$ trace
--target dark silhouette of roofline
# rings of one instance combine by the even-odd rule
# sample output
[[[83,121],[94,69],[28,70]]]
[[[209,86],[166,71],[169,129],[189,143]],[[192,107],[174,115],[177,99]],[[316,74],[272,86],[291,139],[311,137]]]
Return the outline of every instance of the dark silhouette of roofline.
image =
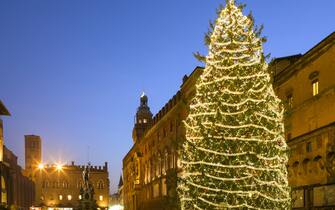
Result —
[[[0,115],[3,115],[10,116],[10,114],[6,107],[5,106],[0,99]]]

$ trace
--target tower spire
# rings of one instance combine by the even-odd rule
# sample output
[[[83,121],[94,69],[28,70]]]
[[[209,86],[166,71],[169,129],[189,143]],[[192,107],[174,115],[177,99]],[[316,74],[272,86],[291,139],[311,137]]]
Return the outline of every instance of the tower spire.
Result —
[[[235,0],[226,0],[227,4],[235,4]]]

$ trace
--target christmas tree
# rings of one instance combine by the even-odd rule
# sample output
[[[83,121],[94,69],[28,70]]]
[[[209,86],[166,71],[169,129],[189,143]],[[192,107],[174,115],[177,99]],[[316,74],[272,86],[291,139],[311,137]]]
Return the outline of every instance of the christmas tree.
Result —
[[[213,29],[207,38],[209,53],[204,59],[206,65],[203,73],[196,83],[196,94],[191,103],[188,117],[185,121],[186,137],[181,149],[181,161],[183,169],[178,185],[181,206],[182,210],[197,209],[290,209],[290,189],[288,185],[286,164],[288,159],[287,153],[288,149],[284,138],[283,111],[280,100],[275,95],[263,53],[262,45],[265,39],[260,36],[261,30],[255,27],[252,15],[244,16],[242,12],[243,6],[237,6],[233,0],[228,0],[225,7],[218,11],[218,17],[213,25]]]

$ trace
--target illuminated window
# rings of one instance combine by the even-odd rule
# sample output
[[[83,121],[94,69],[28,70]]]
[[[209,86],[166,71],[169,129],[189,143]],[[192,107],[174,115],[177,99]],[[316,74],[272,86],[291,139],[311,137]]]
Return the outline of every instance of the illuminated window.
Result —
[[[316,96],[319,92],[319,81],[318,80],[314,80],[312,83],[313,96]]]
[[[79,198],[80,201],[82,198],[82,196],[80,194],[78,198]]]
[[[166,174],[167,169],[168,171],[169,166],[168,157],[169,155],[167,150],[165,150],[164,155],[164,160],[163,169],[163,173]]]
[[[72,200],[72,195],[68,195],[67,198],[68,200]]]
[[[147,119],[143,119],[143,123],[147,123]]]
[[[171,169],[175,168],[174,159],[174,152],[172,151],[169,155],[169,168]]]
[[[100,189],[104,189],[104,182],[102,180],[98,180],[100,181],[97,183],[97,188]]]
[[[6,184],[5,180],[3,176],[1,176],[1,187],[0,191],[1,193],[1,197],[0,197],[2,202],[5,204],[7,204],[7,193]]]
[[[163,196],[167,196],[167,192],[166,179],[164,179],[166,178],[162,179],[162,194]]]
[[[151,171],[152,169],[151,160],[148,161],[147,177],[147,181],[150,182],[151,178]]]
[[[156,176],[159,177],[160,177],[161,173],[161,165],[162,167],[161,163],[162,163],[161,159],[161,155],[159,154],[158,153],[158,157],[156,165],[157,164],[156,172]]]
[[[63,196],[61,195],[59,195],[59,200],[63,200]]]
[[[101,194],[99,197],[100,202],[101,201],[103,201],[103,196]]]
[[[157,183],[153,185],[153,198],[157,198],[160,194],[159,189],[160,191],[159,184]]]

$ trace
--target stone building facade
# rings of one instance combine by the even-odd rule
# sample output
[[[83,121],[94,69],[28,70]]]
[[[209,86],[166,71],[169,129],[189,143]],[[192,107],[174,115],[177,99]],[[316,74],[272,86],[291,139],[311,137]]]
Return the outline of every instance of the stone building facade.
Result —
[[[275,59],[270,65],[270,69],[274,74],[274,87],[277,94],[282,100],[286,108],[285,117],[285,126],[287,142],[291,149],[288,167],[289,173],[289,182],[293,189],[293,209],[335,209],[335,45],[335,32],[304,54]],[[181,169],[178,166],[178,146],[185,137],[185,132],[181,122],[187,117],[188,104],[195,92],[195,82],[202,72],[202,68],[198,67],[189,77],[185,77],[182,86],[178,92],[152,119],[150,109],[143,109],[142,104],[148,105],[146,97],[141,97],[141,104],[136,115],[135,124],[133,134],[134,145],[123,159],[123,174],[124,178],[123,193],[125,210],[149,210],[164,209],[171,210],[176,209],[176,179]]]
[[[32,206],[34,199],[34,193],[35,187],[33,182],[31,179],[24,175],[23,170],[18,164],[17,160],[17,156],[4,145],[3,130],[3,123],[0,118],[0,206],[7,208],[28,210]],[[0,115],[5,115],[9,116],[10,114],[6,108],[0,100]]]
[[[79,200],[81,200],[80,189],[83,183],[82,173],[85,167],[83,166],[75,165],[73,161],[71,165],[45,165],[44,167],[36,168],[34,174],[34,178],[36,187],[35,206],[53,208],[76,208],[79,204]],[[94,198],[97,202],[97,205],[102,209],[108,209],[109,199],[109,183],[107,162],[104,166],[90,166],[90,180],[94,188],[95,193]]]
[[[16,209],[28,210],[32,206],[34,201],[35,189],[35,185],[31,178],[27,177],[24,173],[22,168],[18,164],[18,157],[10,150],[4,145],[4,159],[5,167],[2,168],[1,172],[4,177],[3,181],[5,181],[5,192],[7,190],[7,201],[8,207]],[[6,186],[7,183],[7,188]]]
[[[49,164],[50,165],[43,164],[42,157],[42,141],[40,137],[35,135],[26,135],[25,138],[26,168],[25,172],[35,181],[35,190],[34,207],[40,207],[55,208],[62,209],[67,208],[74,209],[79,205],[80,195],[80,189],[83,183],[83,178],[82,176],[85,165],[75,165],[74,161],[71,164],[65,165],[61,163]],[[90,180],[94,188],[95,194],[95,199],[100,209],[107,209],[109,202],[109,188],[110,184],[109,182],[108,165],[106,161],[103,166],[90,166]]]
[[[275,75],[274,80],[274,86],[277,93],[284,103],[286,107],[285,120],[285,128],[287,141],[291,151],[288,167],[289,175],[289,182],[293,189],[293,207],[297,209],[311,209],[324,208],[335,209],[335,31],[303,55],[297,55],[276,59],[272,62],[271,67]]]
[[[42,151],[41,144],[41,140],[40,136],[32,135],[26,135],[24,136],[25,140],[25,169],[29,176],[33,175],[31,173],[33,170],[33,168],[37,168],[40,163],[42,163],[42,157],[41,159]]]
[[[142,95],[140,99],[140,105],[136,114],[133,135],[134,145],[123,160],[123,194],[124,208],[127,210],[141,210],[162,209],[171,210],[176,209],[176,189],[177,175],[180,170],[178,167],[178,145],[184,138],[185,132],[181,122],[186,118],[188,104],[193,94],[196,80],[202,72],[202,68],[197,67],[189,77],[185,76],[181,88],[153,118],[148,105],[148,96]]]

